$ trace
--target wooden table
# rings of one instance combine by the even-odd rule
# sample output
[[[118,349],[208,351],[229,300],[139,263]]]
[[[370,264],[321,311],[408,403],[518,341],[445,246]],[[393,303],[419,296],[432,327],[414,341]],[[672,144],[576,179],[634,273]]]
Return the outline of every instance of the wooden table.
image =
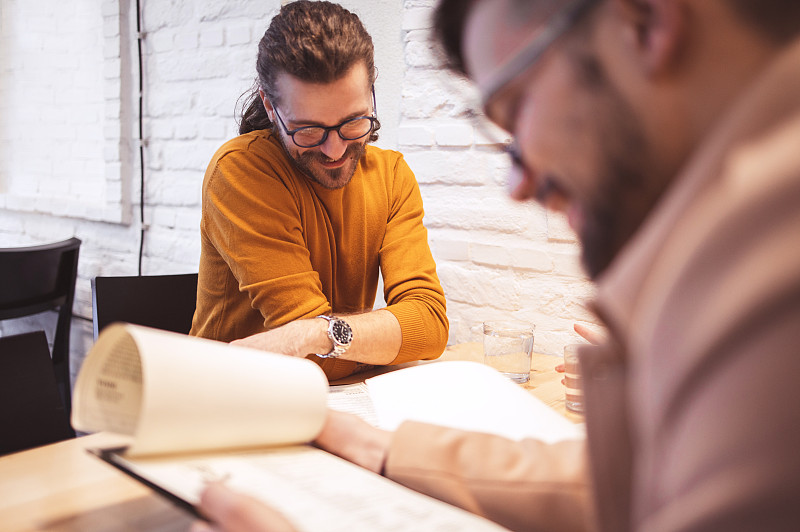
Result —
[[[99,433],[6,456],[0,458],[0,532],[41,531],[105,531],[109,532],[158,531],[186,531],[193,520],[190,516],[147,488],[85,452],[87,448],[112,446],[117,440],[111,435]],[[534,355],[530,382],[522,386],[544,402],[576,423],[582,421],[581,417],[565,410],[564,391],[560,376],[553,369],[562,359],[548,355]],[[479,343],[450,346],[439,360],[482,360],[482,349]]]

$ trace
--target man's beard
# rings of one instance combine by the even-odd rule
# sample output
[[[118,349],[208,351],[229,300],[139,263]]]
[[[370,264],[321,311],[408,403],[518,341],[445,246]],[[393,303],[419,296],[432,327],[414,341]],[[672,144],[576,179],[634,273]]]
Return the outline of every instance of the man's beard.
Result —
[[[611,158],[606,166],[594,198],[584,206],[584,222],[580,228],[578,236],[582,245],[582,262],[590,278],[595,279],[607,268],[640,226],[657,199],[652,190],[647,191],[648,177],[634,169],[630,162]],[[629,144],[634,151],[637,142]]]
[[[604,155],[604,161],[598,170],[597,185],[583,205],[584,219],[578,234],[582,247],[582,262],[590,278],[595,279],[607,268],[639,228],[662,194],[669,182],[668,176],[663,175],[652,161],[646,144],[643,126],[619,93],[609,84],[599,67],[593,60],[583,57],[578,67],[583,69],[583,77],[589,89],[600,97],[597,109],[606,109],[603,113],[606,118],[595,133],[602,144],[600,152]]]
[[[281,135],[277,135],[281,142],[286,152],[300,171],[310,179],[325,188],[333,190],[342,188],[350,182],[361,158],[365,152],[365,143],[357,142],[349,145],[342,157],[346,162],[340,168],[328,169],[322,167],[320,163],[330,161],[330,159],[320,151],[310,150],[300,154],[291,152]]]

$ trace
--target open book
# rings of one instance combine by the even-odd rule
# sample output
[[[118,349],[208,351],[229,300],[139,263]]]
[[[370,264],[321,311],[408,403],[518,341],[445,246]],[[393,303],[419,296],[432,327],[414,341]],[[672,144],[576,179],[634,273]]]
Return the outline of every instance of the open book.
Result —
[[[318,435],[325,421],[329,387],[323,372],[313,362],[142,327],[116,324],[105,328],[84,362],[74,389],[73,427],[84,432],[105,431],[127,436],[127,446],[92,451],[98,456],[192,512],[206,483],[221,480],[233,489],[258,497],[282,512],[300,530],[503,530],[498,525],[442,502],[413,491],[308,444]]]

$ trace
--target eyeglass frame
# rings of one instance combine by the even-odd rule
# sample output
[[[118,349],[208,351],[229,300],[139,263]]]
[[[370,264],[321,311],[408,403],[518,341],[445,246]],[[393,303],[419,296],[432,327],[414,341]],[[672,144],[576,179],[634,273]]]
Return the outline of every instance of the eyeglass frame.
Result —
[[[363,115],[350,118],[334,126],[323,126],[319,125],[303,126],[289,130],[279,114],[277,107],[273,105],[273,109],[278,120],[285,133],[291,138],[293,143],[298,147],[303,148],[311,148],[319,146],[323,144],[327,141],[329,133],[335,131],[343,141],[351,141],[360,139],[368,135],[374,131],[377,118],[376,99],[374,85],[371,88],[373,103],[373,116]],[[370,122],[370,128],[363,134],[354,138],[345,138],[340,131],[345,125],[354,121],[368,118]],[[321,140],[314,144],[306,146],[301,145],[295,140],[294,135],[298,132],[309,128],[322,129],[323,133]]]
[[[566,7],[559,11],[547,21],[543,31],[533,37],[514,55],[498,67],[486,81],[477,85],[481,98],[481,103],[485,112],[492,99],[503,89],[540,59],[558,39],[572,29],[598,0],[575,0]]]

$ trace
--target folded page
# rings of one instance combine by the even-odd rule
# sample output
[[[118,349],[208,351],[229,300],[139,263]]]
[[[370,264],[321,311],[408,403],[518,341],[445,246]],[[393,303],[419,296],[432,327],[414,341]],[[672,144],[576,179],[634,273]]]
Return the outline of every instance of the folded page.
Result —
[[[73,426],[80,431],[109,431],[132,436],[131,454],[169,453],[307,442],[316,437],[325,421],[328,384],[324,374],[318,366],[310,361],[134,325],[112,325],[104,330],[85,361],[75,386],[73,416]]]

